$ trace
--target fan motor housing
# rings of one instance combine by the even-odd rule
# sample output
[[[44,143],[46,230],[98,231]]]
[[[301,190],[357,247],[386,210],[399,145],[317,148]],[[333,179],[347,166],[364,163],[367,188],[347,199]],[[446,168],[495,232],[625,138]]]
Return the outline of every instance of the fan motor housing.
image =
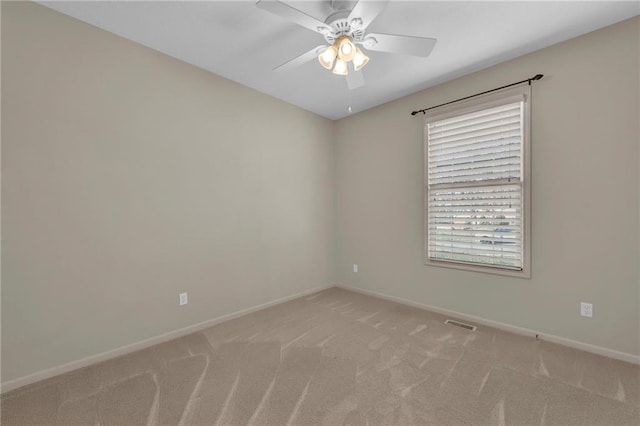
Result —
[[[357,26],[355,21],[359,20],[358,18],[352,19],[350,23],[347,18],[349,14],[349,11],[339,11],[329,16],[325,22],[333,29],[333,33],[324,33],[323,35],[328,44],[333,44],[338,37],[345,35],[351,37],[353,41],[361,41],[365,33],[361,29],[353,28]],[[337,15],[344,15],[344,17],[337,17]]]

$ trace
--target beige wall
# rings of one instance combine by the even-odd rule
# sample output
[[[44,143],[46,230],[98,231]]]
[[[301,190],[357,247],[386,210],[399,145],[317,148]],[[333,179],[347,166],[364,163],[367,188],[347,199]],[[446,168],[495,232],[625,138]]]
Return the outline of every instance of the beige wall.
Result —
[[[490,68],[342,120],[336,123],[336,275],[339,283],[407,299],[636,355],[640,354],[639,340],[638,211],[638,145],[639,26],[640,18],[636,18]],[[537,73],[546,74],[543,80],[534,84],[532,106],[532,279],[528,280],[422,265],[422,116],[412,117],[409,112],[526,78]],[[579,317],[580,301],[594,303],[594,318]],[[351,272],[352,263],[359,263],[360,273]]]
[[[239,310],[332,283],[332,122],[35,4],[2,3],[2,379],[7,381]],[[178,308],[179,291],[189,292],[189,306]]]

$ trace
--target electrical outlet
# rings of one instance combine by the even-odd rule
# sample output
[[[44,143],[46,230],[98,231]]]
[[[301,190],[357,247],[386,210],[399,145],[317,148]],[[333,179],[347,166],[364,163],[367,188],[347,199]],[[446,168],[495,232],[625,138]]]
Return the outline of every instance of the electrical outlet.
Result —
[[[179,294],[179,304],[180,306],[187,305],[188,301],[188,293],[184,292]]]
[[[353,272],[356,273],[358,272],[358,264],[353,264]]]
[[[591,303],[581,302],[581,315],[585,317],[592,317],[593,315],[593,306]]]

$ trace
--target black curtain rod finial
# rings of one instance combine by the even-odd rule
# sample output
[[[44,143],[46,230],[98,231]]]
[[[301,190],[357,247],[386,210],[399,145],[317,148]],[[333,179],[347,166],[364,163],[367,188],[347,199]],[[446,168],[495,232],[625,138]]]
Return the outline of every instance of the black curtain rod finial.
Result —
[[[533,77],[529,79],[528,80],[528,84],[531,85],[531,82],[539,80],[543,78],[543,74],[538,74]]]

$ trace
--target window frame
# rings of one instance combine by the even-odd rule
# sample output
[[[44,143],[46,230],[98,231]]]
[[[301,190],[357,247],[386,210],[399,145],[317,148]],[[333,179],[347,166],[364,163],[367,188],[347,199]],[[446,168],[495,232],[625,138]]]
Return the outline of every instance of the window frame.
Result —
[[[529,84],[524,84],[441,107],[426,112],[423,121],[423,258],[425,266],[434,266],[469,271],[523,278],[531,278],[531,88]],[[428,172],[428,134],[427,127],[429,123],[509,103],[523,100],[522,119],[523,135],[522,150],[522,270],[516,270],[496,265],[481,265],[452,260],[438,260],[429,258],[429,206],[428,199],[429,195]],[[494,186],[488,181],[486,186]]]

